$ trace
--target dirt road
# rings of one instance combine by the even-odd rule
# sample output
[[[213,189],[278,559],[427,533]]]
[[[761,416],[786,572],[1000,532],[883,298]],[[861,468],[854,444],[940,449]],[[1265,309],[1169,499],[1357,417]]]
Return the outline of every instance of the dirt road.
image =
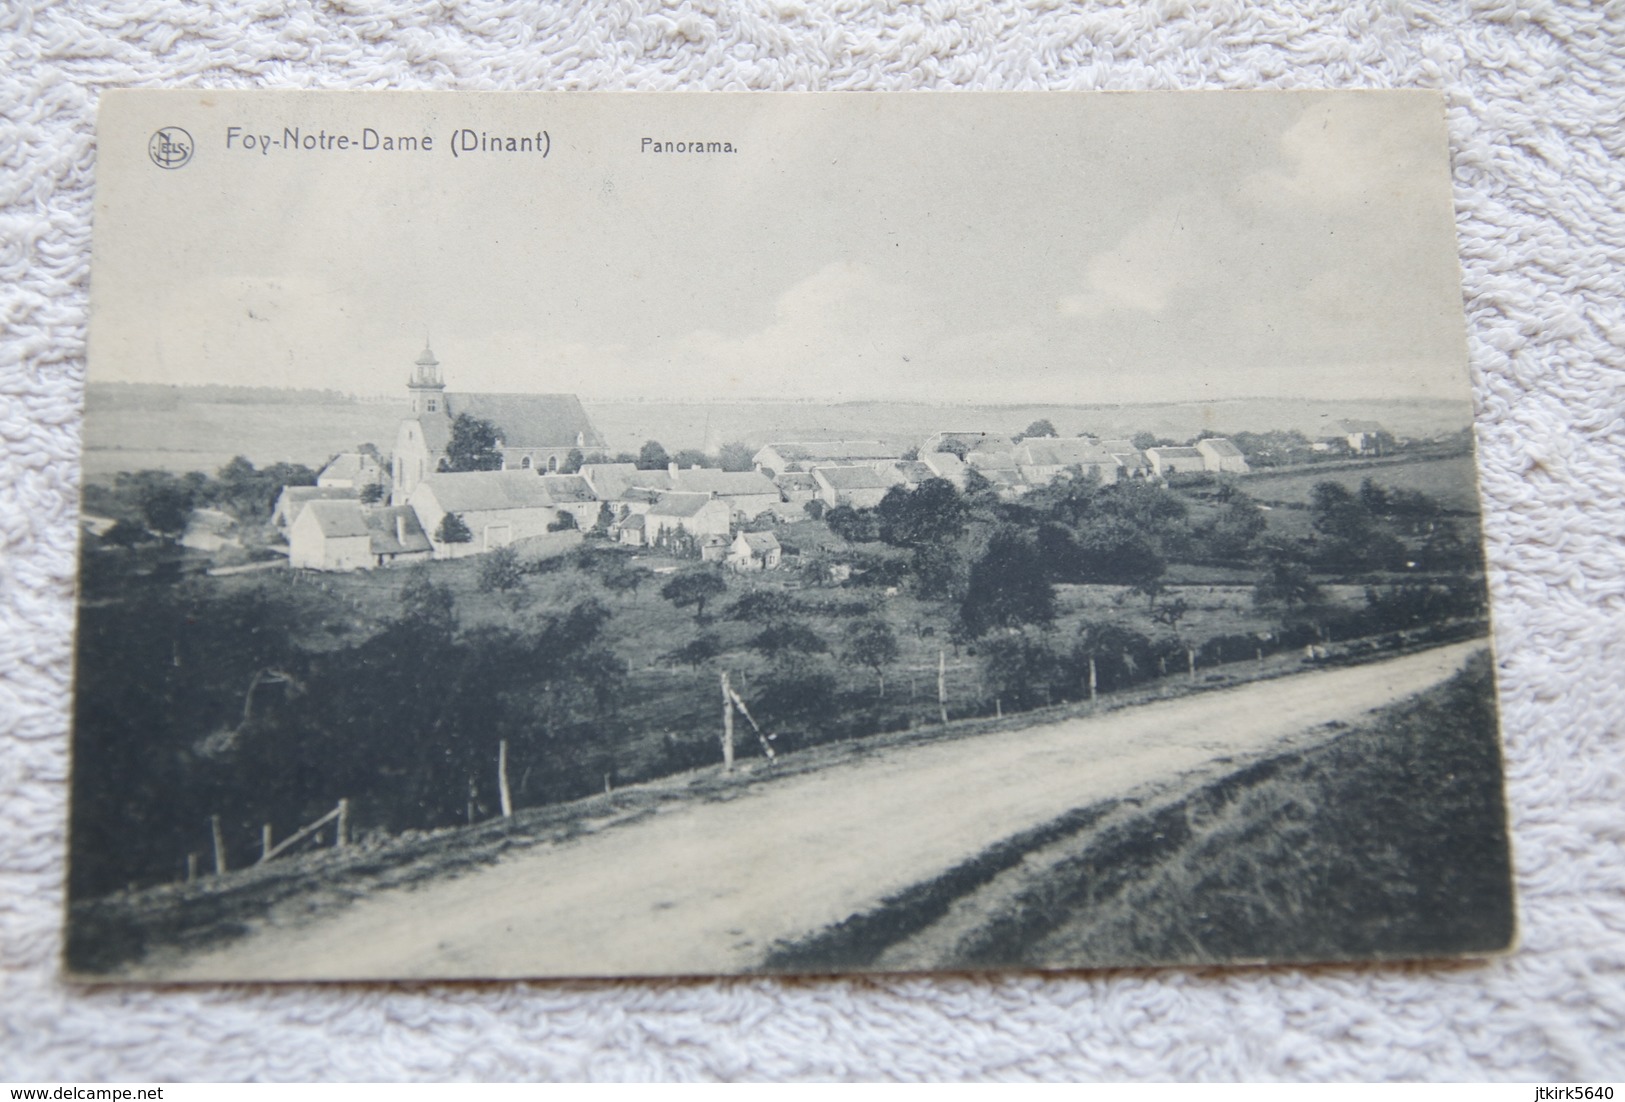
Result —
[[[807,935],[944,870],[995,842],[1085,805],[1199,767],[1219,756],[1254,753],[1332,720],[1348,720],[1442,682],[1483,644],[1472,641],[1364,666],[1315,672],[1017,731],[884,750],[862,761],[740,789],[733,799],[674,805],[644,819],[564,842],[527,849],[470,874],[380,894],[306,926],[269,929],[162,969],[165,979],[434,978],[738,972],[758,965],[773,941]]]

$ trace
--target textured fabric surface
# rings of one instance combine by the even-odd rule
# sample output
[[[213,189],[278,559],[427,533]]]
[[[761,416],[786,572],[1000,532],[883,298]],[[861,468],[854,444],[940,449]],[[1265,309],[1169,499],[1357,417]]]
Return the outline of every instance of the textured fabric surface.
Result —
[[[0,631],[0,1080],[319,1078],[1535,1078],[1551,1081],[1625,1076],[1625,396],[1625,180],[1625,7],[1534,2],[1164,2],[1077,9],[1052,0],[983,6],[934,0],[915,6],[863,0],[483,5],[225,0],[210,5],[139,0],[56,4],[12,0],[0,15]],[[94,166],[93,113],[103,88],[133,86],[515,89],[1039,89],[1429,87],[1447,93],[1493,587],[1523,943],[1516,955],[1484,965],[1186,971],[855,980],[70,990],[55,979],[62,897],[72,579]]]

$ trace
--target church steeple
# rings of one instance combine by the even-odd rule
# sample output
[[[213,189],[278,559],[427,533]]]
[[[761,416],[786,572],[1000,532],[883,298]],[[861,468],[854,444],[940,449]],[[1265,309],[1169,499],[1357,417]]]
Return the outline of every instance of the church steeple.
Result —
[[[416,360],[408,384],[413,416],[445,412],[444,393],[445,385],[441,377],[438,363],[426,339],[424,350]]]

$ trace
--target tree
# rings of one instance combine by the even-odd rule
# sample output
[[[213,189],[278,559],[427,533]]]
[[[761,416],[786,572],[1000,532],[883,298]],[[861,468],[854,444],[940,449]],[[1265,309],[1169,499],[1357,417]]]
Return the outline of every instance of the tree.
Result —
[[[457,416],[452,423],[451,436],[445,457],[448,470],[454,472],[487,471],[503,469],[503,456],[497,445],[497,430],[493,423],[464,413]]]
[[[707,467],[707,458],[704,453],[696,449],[688,448],[680,450],[670,457],[670,461],[677,463],[680,468],[687,469],[695,467]]]
[[[856,509],[847,505],[838,505],[825,511],[823,518],[833,534],[851,543],[872,542],[879,538],[879,530],[874,512],[867,509]]]
[[[751,639],[751,645],[771,661],[776,662],[787,656],[822,653],[828,650],[828,646],[820,635],[804,623],[793,621],[777,621],[767,625]]]
[[[664,447],[657,441],[649,440],[641,448],[636,459],[636,466],[641,470],[651,470],[664,469],[669,466],[670,459]]]
[[[477,573],[478,587],[481,592],[506,591],[515,589],[522,584],[522,572],[519,564],[517,551],[510,545],[498,548],[481,557]]]
[[[1024,431],[1018,439],[1039,438],[1052,438],[1060,436],[1052,423],[1047,419],[1034,420]]]
[[[404,619],[416,629],[448,637],[454,625],[454,599],[449,589],[434,582],[427,569],[419,567],[409,573],[399,595]]]
[[[1277,559],[1260,577],[1254,585],[1254,603],[1261,606],[1282,605],[1289,611],[1296,607],[1311,605],[1320,598],[1320,591],[1303,564],[1285,559]]]
[[[960,623],[967,638],[976,638],[995,628],[1051,623],[1055,615],[1054,591],[1044,563],[1032,541],[1017,529],[999,528],[990,538],[986,552],[970,569],[966,595],[960,609]]]
[[[1045,639],[1033,631],[1025,629],[997,634],[981,643],[978,648],[985,683],[994,694],[1001,708],[1007,704],[1015,710],[1022,710],[1050,702],[1052,689],[1059,672],[1058,658]]]
[[[696,669],[720,655],[723,649],[720,640],[714,634],[704,633],[689,642],[663,655],[666,660],[683,664]]]
[[[548,524],[546,529],[550,532],[569,531],[577,531],[579,526],[574,514],[568,510],[558,510],[555,515],[555,520]]]
[[[951,542],[964,533],[968,509],[964,499],[949,481],[939,478],[929,478],[912,490],[897,485],[888,490],[875,511],[878,522],[878,534],[882,540],[895,546],[914,548]]]
[[[846,628],[843,655],[847,660],[872,670],[877,677],[878,694],[883,697],[885,689],[884,674],[886,668],[898,659],[900,650],[895,632],[887,622],[877,619],[864,619],[850,622]]]
[[[369,482],[362,486],[359,493],[359,499],[362,504],[376,504],[384,498],[387,489],[381,483]]]
[[[745,472],[754,469],[754,450],[744,443],[731,442],[722,445],[718,452],[717,463],[722,470],[733,472]]]
[[[559,468],[559,473],[572,474],[579,472],[585,461],[583,454],[579,448],[571,448]]]
[[[696,607],[696,621],[703,619],[705,606],[708,601],[727,592],[727,584],[719,572],[709,566],[684,571],[671,578],[661,589],[661,595],[677,608]]]
[[[612,592],[631,592],[634,598],[642,584],[654,577],[653,572],[643,567],[618,559],[603,571],[600,581]]]
[[[922,545],[914,550],[911,563],[918,595],[928,599],[949,599],[963,596],[967,573],[964,557],[958,549],[951,545]]]
[[[453,544],[467,543],[471,542],[473,537],[472,533],[464,521],[456,513],[446,513],[442,518],[436,529],[435,540],[440,543]]]

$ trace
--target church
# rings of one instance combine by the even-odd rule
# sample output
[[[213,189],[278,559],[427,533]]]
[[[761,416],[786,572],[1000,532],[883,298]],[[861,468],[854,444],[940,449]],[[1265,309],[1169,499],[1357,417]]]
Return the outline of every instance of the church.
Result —
[[[446,469],[446,457],[454,419],[463,414],[491,423],[496,428],[497,446],[503,457],[503,469],[557,472],[573,449],[586,453],[604,449],[604,440],[590,422],[577,396],[569,394],[470,394],[446,392],[438,361],[428,345],[414,363],[407,387],[412,408],[397,431],[391,470],[391,504],[405,504],[410,493],[426,476]]]

